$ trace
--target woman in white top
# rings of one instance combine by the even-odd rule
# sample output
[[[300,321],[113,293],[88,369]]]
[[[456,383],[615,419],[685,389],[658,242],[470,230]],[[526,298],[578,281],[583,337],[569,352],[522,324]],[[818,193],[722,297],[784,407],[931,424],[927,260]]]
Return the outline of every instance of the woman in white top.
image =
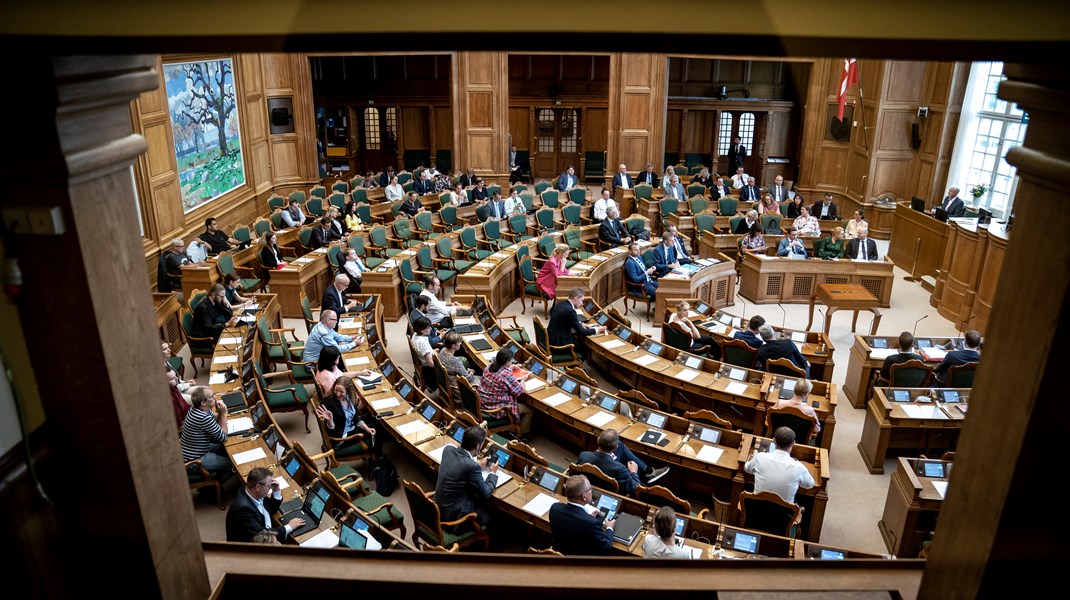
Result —
[[[429,340],[432,327],[431,321],[426,317],[420,316],[413,323],[413,335],[411,340],[416,356],[420,362],[419,365],[425,388],[433,392],[438,390],[438,381],[435,373],[433,360],[434,351]]]
[[[690,552],[686,549],[677,545],[675,530],[676,517],[675,512],[671,507],[663,506],[657,510],[654,516],[654,532],[646,535],[643,544],[643,558],[691,558]]]
[[[670,179],[676,175],[674,168],[671,166],[667,166],[662,178],[661,189],[667,189],[670,185]]]
[[[702,334],[688,317],[690,309],[690,304],[686,301],[679,301],[676,305],[677,311],[672,313],[669,320],[670,325],[676,325],[678,329],[689,335],[692,341],[689,349],[694,350],[704,347],[710,348],[707,352],[711,357],[720,358],[720,348],[717,342],[711,337]]]
[[[864,219],[864,212],[860,209],[854,212],[854,216],[847,223],[845,230],[845,239],[849,240],[858,238],[858,230],[864,227],[868,229],[868,225]]]
[[[804,378],[798,378],[793,390],[794,396],[790,399],[780,399],[771,407],[774,409],[783,408],[789,406],[797,408],[805,414],[813,419],[816,425],[814,433],[821,432],[821,425],[815,410],[808,401],[808,397],[812,389],[812,383],[808,380]]]
[[[820,235],[820,223],[815,217],[811,216],[808,208],[804,206],[799,208],[800,216],[792,223],[799,235],[815,236]]]
[[[387,201],[393,202],[402,200],[405,196],[405,192],[402,186],[399,184],[396,175],[390,179],[390,183],[384,188]]]

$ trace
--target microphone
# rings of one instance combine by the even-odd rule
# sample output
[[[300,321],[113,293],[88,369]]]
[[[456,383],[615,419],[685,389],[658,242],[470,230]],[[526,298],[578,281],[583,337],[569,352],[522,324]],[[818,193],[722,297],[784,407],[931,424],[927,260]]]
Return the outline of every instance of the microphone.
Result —
[[[916,321],[914,327],[912,331],[912,335],[913,337],[916,333],[916,329],[918,325],[922,320],[926,319],[929,315],[924,315]]]
[[[743,306],[743,313],[740,317],[744,320],[748,319],[747,315],[746,302],[740,294],[738,290],[735,295],[740,299]]]
[[[786,320],[786,311],[781,304],[777,303],[779,304],[775,304],[782,312],[782,322],[780,334],[783,338],[784,334],[783,330],[785,326]]]

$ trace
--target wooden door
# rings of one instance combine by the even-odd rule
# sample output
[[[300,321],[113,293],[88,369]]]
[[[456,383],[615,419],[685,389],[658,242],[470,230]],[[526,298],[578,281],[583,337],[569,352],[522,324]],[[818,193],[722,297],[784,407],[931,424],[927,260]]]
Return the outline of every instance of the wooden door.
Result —
[[[575,167],[578,181],[582,176],[580,169],[579,138],[581,110],[577,108],[541,107],[535,109],[535,151],[531,161],[534,178],[553,178],[565,171],[570,165]]]
[[[395,172],[401,171],[398,167],[397,148],[398,143],[397,136],[398,127],[397,120],[397,107],[368,106],[360,110],[361,169],[363,173],[369,170],[376,172],[384,170],[386,166],[395,166]]]

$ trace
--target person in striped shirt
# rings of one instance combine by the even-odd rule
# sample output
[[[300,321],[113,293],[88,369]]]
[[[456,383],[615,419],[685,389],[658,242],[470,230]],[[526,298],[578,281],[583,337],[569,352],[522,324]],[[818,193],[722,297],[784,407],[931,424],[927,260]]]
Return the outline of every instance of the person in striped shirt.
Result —
[[[220,472],[229,470],[232,466],[223,444],[227,438],[227,406],[222,400],[218,400],[210,388],[203,386],[194,389],[191,394],[192,407],[186,415],[181,434],[181,447],[184,461],[188,461],[200,459],[204,468],[210,472]],[[216,412],[213,416],[213,406]]]

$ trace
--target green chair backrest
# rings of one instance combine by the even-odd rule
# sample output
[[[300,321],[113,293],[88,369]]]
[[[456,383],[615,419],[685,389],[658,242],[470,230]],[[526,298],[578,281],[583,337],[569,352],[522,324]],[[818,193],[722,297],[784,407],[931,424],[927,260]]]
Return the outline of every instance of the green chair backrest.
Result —
[[[781,228],[782,216],[777,213],[766,213],[761,216],[762,229],[768,234],[777,234],[781,233]]]
[[[289,197],[290,200],[296,200],[299,204],[304,204],[306,197],[305,192],[301,191],[295,191],[290,194]]]
[[[476,207],[476,216],[478,221],[482,222],[486,222],[488,217],[488,208],[486,204],[484,204]]]
[[[409,172],[401,171],[403,172],[397,173],[398,183],[402,185],[406,183],[411,182],[412,178],[412,174]]]
[[[274,211],[276,209],[281,209],[285,208],[286,204],[286,200],[280,196],[274,195],[268,199],[267,202],[270,211]]]
[[[653,248],[649,248],[643,252],[642,251],[641,257],[647,269],[654,265],[653,264]]]
[[[429,271],[433,272],[435,269],[434,264],[431,258],[430,248],[425,245],[420,245],[417,251],[416,258],[421,270]],[[401,262],[407,262],[406,260]]]
[[[399,272],[403,280],[411,281],[415,281],[415,277],[412,269],[410,261],[406,260],[400,260],[398,263],[399,268]]]
[[[328,259],[333,271],[341,271],[344,260],[340,245],[335,244],[328,247]]]
[[[254,230],[256,233],[258,238],[263,236],[264,233],[266,233],[272,229],[271,221],[263,218],[257,220],[254,224]]]
[[[385,227],[381,225],[375,225],[369,232],[369,238],[372,244],[376,246],[384,247],[388,245],[387,233]]]
[[[709,206],[709,201],[704,197],[697,196],[689,198],[688,202],[689,211],[692,215],[696,215],[701,212],[707,210]]]
[[[367,190],[363,188],[354,188],[351,193],[351,198],[355,201],[359,203],[368,203]]]
[[[510,193],[515,191],[519,193],[524,192],[528,189],[526,185],[522,184],[516,184],[510,187]]]
[[[443,224],[450,226],[455,226],[458,224],[457,217],[457,207],[450,205],[448,206],[444,206],[439,212],[439,216]]]
[[[733,216],[736,214],[738,207],[738,200],[734,198],[722,198],[718,200],[719,213],[724,216]]]
[[[706,186],[700,183],[695,183],[693,184],[689,184],[686,189],[687,196],[690,198],[696,196],[703,196],[706,190]]]
[[[548,355],[549,355],[549,345],[547,332],[541,321],[536,316],[533,320],[535,331],[536,345]]]
[[[542,199],[543,205],[552,208],[559,208],[559,192],[553,189],[549,189],[542,192],[540,195]]]
[[[340,211],[344,212],[346,201],[346,197],[344,193],[337,192],[331,194],[328,199],[331,205],[337,207]]]
[[[313,322],[315,321],[310,301],[307,295],[300,295],[300,301],[303,317],[307,322]]]
[[[270,330],[266,317],[257,317],[257,328],[262,342],[275,342],[275,337]]]
[[[678,164],[673,167],[674,172],[678,177],[682,177],[687,176],[689,172],[687,166]]]
[[[678,201],[674,198],[664,198],[659,203],[661,214],[663,218],[670,214],[678,214]]]
[[[563,236],[567,245],[574,250],[580,250],[582,247],[582,238],[580,229],[572,227],[570,227],[563,232]]]
[[[784,218],[788,218],[788,210],[791,203],[787,201],[780,203],[779,208],[779,212]]]
[[[515,254],[517,259],[518,263],[525,258],[530,258],[530,248],[527,244],[518,246]]]
[[[500,240],[500,225],[499,221],[490,220],[492,221],[486,221],[483,225],[484,235],[486,239],[493,240]]]
[[[410,220],[405,218],[401,218],[394,221],[393,226],[396,235],[403,241],[411,239],[412,235],[412,230]]]
[[[324,214],[323,203],[323,199],[317,197],[313,197],[308,200],[305,205],[306,210],[312,215],[321,216]]]
[[[526,215],[522,214],[515,214],[510,216],[508,220],[509,227],[512,232],[519,235],[523,235],[527,232]]]
[[[196,309],[196,308],[206,297],[206,293],[201,293],[194,294],[189,300],[188,304],[191,311]]]
[[[679,350],[690,352],[691,348],[691,337],[679,331],[673,326],[665,325],[663,329],[666,343],[670,346]]]
[[[350,186],[347,182],[343,181],[338,181],[333,184],[331,188],[333,192],[338,192],[344,194],[349,193]]]
[[[576,225],[581,225],[581,207],[577,204],[571,204],[566,206],[562,210],[563,219],[569,224]]]
[[[416,228],[423,232],[430,232],[433,228],[432,224],[433,222],[432,213],[425,211],[420,211],[414,217]]]
[[[304,228],[299,233],[299,239],[302,245],[306,247],[310,247],[310,241],[313,228]]]
[[[956,368],[949,369],[947,387],[958,388],[972,388],[974,379],[976,374],[977,363],[966,363]]]
[[[358,204],[356,207],[356,212],[358,217],[363,224],[368,224],[372,223],[371,208],[369,204]]]
[[[747,368],[753,368],[756,357],[756,351],[741,340],[736,340],[733,342],[727,342],[722,345],[722,350],[724,361],[731,364]]]
[[[281,211],[276,211],[270,215],[270,220],[273,226],[276,230],[285,228],[285,225],[282,219],[282,215]]]
[[[574,187],[568,191],[568,195],[570,202],[578,204],[586,204],[586,188]]]
[[[543,208],[536,212],[536,219],[540,227],[547,229],[553,229],[555,225],[554,220],[554,211],[550,208]]]
[[[459,239],[461,246],[465,249],[474,249],[477,245],[477,241],[475,235],[475,231],[471,226],[460,229]]]
[[[365,255],[364,239],[359,235],[353,235],[348,238],[347,242],[350,248],[354,249],[359,257]]]
[[[449,259],[452,255],[452,251],[450,238],[446,236],[440,236],[436,242],[436,249],[440,258]]]
[[[930,370],[926,368],[895,366],[898,367],[891,371],[891,386],[896,387],[921,387],[930,374]]]
[[[315,185],[310,191],[310,196],[318,197],[322,199],[326,199],[327,195],[325,186],[320,185]]]
[[[552,255],[556,246],[556,241],[553,236],[545,235],[540,238],[538,242],[538,247],[542,256],[549,259]]]
[[[399,201],[391,204],[391,208],[392,218],[396,219],[400,213],[400,209],[403,202]]]
[[[636,199],[651,199],[653,187],[650,185],[645,183],[636,185],[634,193]]]
[[[633,216],[624,222],[626,227],[629,231],[631,231],[636,228],[646,228],[646,221],[641,217],[637,216]]]
[[[543,191],[549,189],[553,186],[550,182],[543,181],[535,184],[534,189],[536,195],[541,195]]]
[[[715,215],[707,211],[695,214],[694,220],[695,230],[698,231],[706,231],[710,232],[714,231],[716,220]]]
[[[488,197],[493,198],[495,194],[501,192],[501,186],[496,184],[487,186]]]
[[[730,233],[735,233],[739,223],[743,221],[746,217],[739,216],[735,216],[729,219],[729,227]]]
[[[233,238],[242,242],[247,242],[251,241],[251,233],[249,227],[241,226],[236,228],[232,234]]]
[[[529,257],[525,257],[520,260],[520,268],[521,274],[525,281],[531,282],[535,280],[535,275],[533,269],[532,262]]]
[[[414,185],[413,181],[409,181],[403,184],[402,185],[403,191],[407,193],[413,191]]]
[[[531,212],[534,207],[533,201],[534,197],[534,194],[527,192],[522,192],[519,196],[523,204],[524,212]]]
[[[221,253],[217,259],[217,265],[221,273],[224,275],[235,273],[233,258],[231,254]]]
[[[452,203],[454,194],[449,191],[444,191],[438,195],[439,199],[440,205],[444,207]]]

